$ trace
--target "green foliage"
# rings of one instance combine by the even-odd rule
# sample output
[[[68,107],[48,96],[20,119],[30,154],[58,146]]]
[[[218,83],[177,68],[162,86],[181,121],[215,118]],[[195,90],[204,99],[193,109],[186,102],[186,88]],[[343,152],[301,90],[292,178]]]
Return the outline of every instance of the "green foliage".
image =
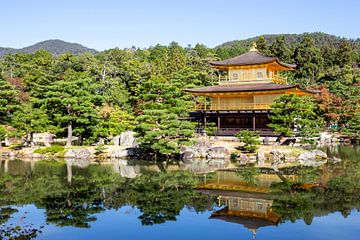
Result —
[[[141,147],[150,151],[154,151],[155,155],[163,155],[168,157],[178,153],[181,145],[185,145],[190,143],[194,132],[194,124],[190,122],[180,120],[180,117],[184,117],[187,116],[189,108],[193,104],[188,95],[184,94],[180,89],[173,85],[166,82],[163,82],[161,78],[156,78],[143,84],[143,88],[138,100],[142,102],[141,108],[142,114],[137,117],[136,120],[139,124],[134,129],[137,134],[137,139]]]
[[[95,131],[95,135],[103,137],[114,136],[118,135],[125,131],[134,129],[137,123],[135,120],[135,116],[127,111],[123,110],[118,107],[103,106],[100,110],[101,119],[97,129]]]
[[[254,152],[260,147],[258,146],[260,143],[259,138],[259,134],[255,131],[246,130],[242,130],[235,135],[240,141],[240,142],[244,143],[244,146],[241,148],[248,152]]]
[[[322,59],[320,55],[320,52],[315,46],[314,40],[309,36],[305,36],[303,40],[295,50],[294,53],[294,59],[297,66],[296,69],[296,77],[302,79],[307,79],[311,82],[306,81],[304,85],[308,86],[309,85],[315,82],[315,80],[319,75],[320,70],[322,66]]]
[[[216,123],[212,122],[208,122],[206,125],[205,130],[206,134],[209,135],[214,135],[217,130],[217,128]]]
[[[236,175],[240,176],[244,181],[253,186],[256,186],[257,184],[257,178],[260,174],[260,169],[255,167],[241,167],[243,168],[236,169]]]
[[[283,95],[276,99],[275,100],[272,106],[272,113],[269,117],[271,122],[268,126],[272,128],[277,132],[289,136],[293,135],[294,132],[305,140],[318,135],[320,131],[323,124],[323,121],[319,115],[318,110],[318,106],[315,102],[313,98],[309,97],[298,96],[294,94],[290,94],[288,95]]]
[[[43,154],[55,154],[63,151],[66,149],[62,146],[58,145],[53,145],[48,147],[36,149],[34,152],[34,153]]]

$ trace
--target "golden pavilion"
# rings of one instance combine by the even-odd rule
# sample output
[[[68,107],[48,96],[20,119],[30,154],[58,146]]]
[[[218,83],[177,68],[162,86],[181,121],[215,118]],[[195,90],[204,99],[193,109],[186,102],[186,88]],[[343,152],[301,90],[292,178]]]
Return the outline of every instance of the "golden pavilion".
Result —
[[[265,56],[256,49],[256,43],[249,51],[239,56],[221,61],[211,62],[212,66],[225,74],[219,74],[219,80],[217,85],[190,89],[184,90],[197,97],[197,110],[189,115],[199,123],[200,129],[204,129],[207,123],[214,122],[217,128],[217,135],[233,135],[241,130],[247,129],[252,130],[258,130],[262,136],[272,132],[267,126],[269,120],[268,116],[271,111],[271,105],[274,99],[283,94],[312,95],[316,92],[308,90],[301,89],[299,85],[295,85],[287,84],[286,78],[280,75],[281,72],[294,70],[295,65],[282,62],[276,57]]]

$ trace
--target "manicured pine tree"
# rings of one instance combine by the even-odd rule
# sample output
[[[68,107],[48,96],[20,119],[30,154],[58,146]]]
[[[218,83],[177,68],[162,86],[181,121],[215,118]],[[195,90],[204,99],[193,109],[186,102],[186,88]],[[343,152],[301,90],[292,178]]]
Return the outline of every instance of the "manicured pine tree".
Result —
[[[272,114],[269,116],[271,123],[267,125],[275,130],[273,131],[289,136],[296,134],[301,137],[306,141],[311,138],[317,136],[320,131],[323,124],[323,119],[319,116],[318,111],[318,106],[315,102],[313,98],[306,96],[298,96],[294,94],[286,94],[288,95],[283,95],[276,99],[275,100],[271,107],[272,109]]]
[[[51,120],[59,127],[65,127],[67,130],[67,146],[71,146],[73,133],[80,137],[81,140],[90,136],[99,119],[97,107],[102,104],[102,96],[97,93],[99,86],[86,72],[76,72],[73,70],[67,70],[64,74],[62,79],[54,82],[50,85],[46,87],[46,91],[43,94],[44,97],[39,101],[40,106],[44,108],[50,116]]]

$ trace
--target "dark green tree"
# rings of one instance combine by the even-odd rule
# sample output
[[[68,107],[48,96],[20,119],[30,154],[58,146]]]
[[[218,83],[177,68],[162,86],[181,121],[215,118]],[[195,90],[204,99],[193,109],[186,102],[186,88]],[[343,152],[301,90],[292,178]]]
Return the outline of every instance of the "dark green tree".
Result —
[[[276,99],[272,105],[272,113],[269,117],[271,122],[268,126],[272,128],[277,132],[289,136],[296,134],[301,137],[306,141],[311,138],[318,135],[323,125],[323,120],[319,114],[318,106],[314,98],[307,96],[298,96],[294,94],[290,94],[286,95],[283,95]]]
[[[340,45],[336,54],[336,63],[341,67],[343,67],[347,65],[349,66],[352,64],[353,60],[353,53],[352,49],[351,44],[350,42],[346,40],[342,40],[340,43]]]
[[[43,99],[39,100],[39,105],[47,111],[52,121],[57,124],[58,127],[67,129],[67,146],[71,146],[73,133],[81,138],[80,140],[91,137],[91,135],[99,120],[99,116],[97,108],[102,105],[102,96],[97,94],[98,89],[98,85],[94,79],[90,77],[86,72],[76,72],[73,70],[67,70],[63,76],[63,79],[54,82],[48,86],[43,94]]]
[[[265,38],[263,37],[265,36],[260,36],[256,42],[256,46],[258,50],[258,51],[267,56],[270,56],[271,54],[268,43],[267,42]]]
[[[289,57],[291,56],[291,52],[285,41],[285,39],[284,35],[280,35],[282,36],[277,37],[270,47],[270,51],[273,56],[275,56],[282,61],[286,62],[290,62],[293,60]]]
[[[308,85],[313,84],[318,77],[319,77],[320,71],[322,67],[322,61],[321,57],[320,52],[316,47],[313,39],[309,36],[305,36],[304,38],[294,52],[294,59],[297,66],[296,68],[296,72],[295,76],[298,78],[303,79],[303,84]]]

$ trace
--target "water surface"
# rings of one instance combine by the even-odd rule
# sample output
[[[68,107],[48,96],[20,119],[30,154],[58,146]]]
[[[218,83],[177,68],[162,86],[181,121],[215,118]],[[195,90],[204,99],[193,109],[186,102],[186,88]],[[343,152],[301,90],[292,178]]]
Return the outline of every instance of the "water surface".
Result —
[[[266,169],[261,170],[250,167],[245,167],[229,171],[206,172],[222,168],[228,163],[199,161],[184,163],[169,162],[160,164],[131,162],[121,160],[99,165],[79,162],[0,160],[0,227],[3,234],[11,224],[25,226],[32,224],[34,228],[44,227],[42,233],[37,233],[37,239],[194,239],[234,239],[357,239],[360,232],[360,149],[350,146],[327,149],[328,154],[340,157],[344,161],[334,165],[328,164],[319,168],[285,169],[280,174]]]

